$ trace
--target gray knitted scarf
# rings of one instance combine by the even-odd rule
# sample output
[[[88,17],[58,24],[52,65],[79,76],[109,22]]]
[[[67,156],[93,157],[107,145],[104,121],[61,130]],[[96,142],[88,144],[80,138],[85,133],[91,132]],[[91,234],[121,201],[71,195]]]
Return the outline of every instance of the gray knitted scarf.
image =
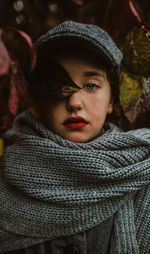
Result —
[[[22,248],[62,236],[72,235],[88,229],[97,225],[114,214],[114,226],[111,245],[111,252],[117,254],[128,254],[149,253],[150,249],[149,232],[150,219],[148,207],[150,196],[150,192],[148,191],[150,179],[150,129],[143,129],[124,133],[120,132],[118,128],[112,125],[101,135],[94,140],[86,143],[74,143],[64,139],[54,134],[48,130],[34,117],[27,111],[21,114],[17,119],[12,129],[7,132],[4,137],[5,145],[5,151],[0,161],[1,172],[0,173],[0,253],[4,253],[7,251]]]

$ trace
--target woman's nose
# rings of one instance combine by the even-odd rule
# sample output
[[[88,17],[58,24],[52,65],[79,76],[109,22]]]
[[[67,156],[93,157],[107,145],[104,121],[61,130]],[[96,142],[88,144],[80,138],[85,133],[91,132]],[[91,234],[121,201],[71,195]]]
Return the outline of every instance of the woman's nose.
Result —
[[[67,110],[70,112],[75,112],[82,109],[83,105],[82,100],[82,96],[80,95],[80,91],[78,92],[76,92],[71,95],[68,99],[66,103]]]

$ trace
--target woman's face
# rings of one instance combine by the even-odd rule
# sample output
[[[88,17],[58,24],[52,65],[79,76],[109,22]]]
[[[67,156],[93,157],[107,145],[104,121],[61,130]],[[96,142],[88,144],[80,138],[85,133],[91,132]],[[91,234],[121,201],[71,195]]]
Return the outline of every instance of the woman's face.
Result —
[[[106,116],[112,112],[113,108],[111,96],[111,89],[109,83],[107,79],[106,72],[102,70],[89,61],[82,57],[68,56],[70,57],[62,57],[57,60],[60,65],[67,71],[71,78],[81,89],[74,93],[69,97],[63,98],[59,100],[55,101],[51,101],[46,103],[46,115],[44,120],[46,124],[49,129],[63,138],[75,142],[87,142],[95,138],[99,133],[102,128],[106,118]]]

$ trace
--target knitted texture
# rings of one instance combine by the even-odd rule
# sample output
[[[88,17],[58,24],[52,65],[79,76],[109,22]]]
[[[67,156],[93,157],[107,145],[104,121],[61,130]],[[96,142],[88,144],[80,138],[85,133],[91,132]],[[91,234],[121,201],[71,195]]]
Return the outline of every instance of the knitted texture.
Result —
[[[109,125],[109,129],[103,134],[92,141],[85,143],[75,143],[64,139],[54,134],[47,129],[34,117],[28,112],[23,112],[17,119],[12,129],[7,132],[4,137],[5,148],[4,154],[1,158],[0,187],[0,253],[7,251],[26,247],[46,240],[75,234],[93,227],[114,215],[114,229],[111,246],[111,250],[113,254],[149,254],[150,248],[149,225],[150,225],[149,206],[150,193],[148,189],[150,180],[150,129],[143,129],[124,133],[119,131],[119,129],[113,125]]]
[[[43,35],[36,41],[35,46],[38,52],[38,56],[41,52],[47,55],[48,53],[52,53],[57,50],[64,47],[65,46],[69,46],[73,45],[77,47],[77,46],[81,46],[85,48],[87,48],[94,51],[99,55],[104,58],[105,61],[118,72],[119,71],[120,63],[122,59],[122,54],[110,36],[101,28],[95,25],[89,24],[84,24],[76,22],[70,21],[66,21],[61,24],[51,29],[45,34]]]

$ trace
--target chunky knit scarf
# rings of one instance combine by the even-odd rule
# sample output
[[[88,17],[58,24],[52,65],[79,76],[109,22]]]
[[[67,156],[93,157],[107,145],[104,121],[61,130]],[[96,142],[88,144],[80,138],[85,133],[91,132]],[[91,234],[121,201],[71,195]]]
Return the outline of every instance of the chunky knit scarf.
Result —
[[[4,137],[5,145],[5,150],[0,162],[1,171],[0,174],[0,253],[5,253],[5,251],[23,248],[54,238],[71,235],[84,231],[102,222],[114,214],[114,228],[111,245],[111,250],[113,254],[127,254],[149,253],[150,249],[149,228],[150,223],[149,208],[150,192],[148,191],[150,179],[150,130],[144,129],[124,133],[119,131],[117,127],[110,125],[106,131],[94,140],[86,143],[74,143],[64,139],[54,134],[48,130],[34,117],[28,112],[23,112],[17,119],[12,129],[7,132]]]

